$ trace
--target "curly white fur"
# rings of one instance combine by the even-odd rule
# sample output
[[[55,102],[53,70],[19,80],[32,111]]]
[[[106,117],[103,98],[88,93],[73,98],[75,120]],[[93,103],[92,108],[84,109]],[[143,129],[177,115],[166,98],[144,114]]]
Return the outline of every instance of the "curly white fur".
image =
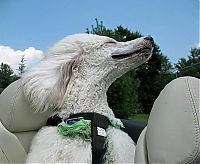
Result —
[[[108,88],[114,80],[129,70],[147,61],[151,54],[152,48],[151,42],[142,38],[127,42],[117,42],[113,39],[108,37],[89,34],[78,34],[76,35],[68,36],[53,46],[47,53],[43,61],[25,75],[23,79],[24,85],[24,93],[30,103],[32,110],[36,112],[43,112],[47,110],[53,110],[59,113],[61,117],[68,117],[70,114],[84,112],[96,112],[104,115],[116,121],[120,124],[123,124],[114,117],[112,110],[108,106],[106,92]],[[78,162],[91,163],[91,144],[82,140],[79,138],[72,139],[61,136],[57,134],[56,127],[43,127],[34,138],[32,144],[27,160],[27,162],[57,162],[76,163]],[[107,133],[113,144],[113,150],[112,152],[115,163],[119,163],[126,162],[133,163],[134,159],[135,145],[129,136],[123,132],[121,130],[109,127]]]

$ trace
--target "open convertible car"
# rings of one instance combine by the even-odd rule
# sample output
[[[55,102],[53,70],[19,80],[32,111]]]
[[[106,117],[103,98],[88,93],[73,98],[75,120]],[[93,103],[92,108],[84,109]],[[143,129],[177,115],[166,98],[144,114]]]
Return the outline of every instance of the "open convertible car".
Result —
[[[135,121],[121,119],[125,127],[123,130],[129,134],[136,144],[135,163],[142,163],[146,164],[163,163],[171,164],[174,163],[200,164],[200,101],[199,97],[200,89],[200,80],[192,77],[181,77],[183,78],[178,78],[169,83],[161,92],[154,104],[147,125],[146,124]],[[29,151],[31,141],[33,137],[42,126],[44,126],[49,116],[49,113],[32,113],[22,91],[21,80],[18,80],[6,88],[0,95],[0,163],[15,163],[23,162],[26,158],[26,156]]]

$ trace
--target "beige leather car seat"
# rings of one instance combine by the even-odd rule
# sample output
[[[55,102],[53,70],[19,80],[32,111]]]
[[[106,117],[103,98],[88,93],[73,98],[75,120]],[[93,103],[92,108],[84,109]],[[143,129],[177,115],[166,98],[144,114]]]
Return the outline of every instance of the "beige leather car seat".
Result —
[[[28,104],[24,96],[22,89],[22,85],[21,80],[17,80],[6,88],[0,95],[0,163],[15,162],[23,162],[26,157],[27,153],[29,150],[30,144],[33,137],[36,133],[39,128],[45,124],[50,114],[51,113],[35,113],[31,112]]]
[[[174,80],[167,85],[162,91],[156,100],[153,106],[149,119],[148,124],[141,134],[137,143],[135,159],[135,163],[150,164],[174,164],[178,163],[185,164],[200,164],[200,100],[199,96],[200,90],[200,80],[196,78],[190,77],[182,77]]]

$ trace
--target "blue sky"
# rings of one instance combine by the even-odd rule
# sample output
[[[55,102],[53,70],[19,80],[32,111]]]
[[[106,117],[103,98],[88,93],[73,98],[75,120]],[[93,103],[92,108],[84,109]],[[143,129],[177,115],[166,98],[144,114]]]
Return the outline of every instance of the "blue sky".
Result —
[[[0,0],[0,45],[8,46],[15,50],[24,50],[30,47],[40,50],[45,51],[57,41],[67,35],[77,33],[84,33],[88,27],[90,28],[92,24],[95,24],[95,18],[103,21],[105,26],[109,28],[114,28],[119,25],[126,27],[133,31],[138,31],[145,35],[149,34],[153,36],[156,42],[160,47],[162,52],[174,63],[176,63],[180,57],[186,57],[189,53],[190,48],[194,47],[199,41],[199,0],[120,0],[102,0],[100,1],[84,0],[17,0]]]

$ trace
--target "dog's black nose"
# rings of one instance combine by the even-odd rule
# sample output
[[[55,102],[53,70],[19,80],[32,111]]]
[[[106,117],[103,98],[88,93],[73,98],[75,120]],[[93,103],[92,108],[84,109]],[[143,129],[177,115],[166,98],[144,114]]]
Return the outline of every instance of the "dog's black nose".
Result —
[[[147,36],[143,39],[151,41],[153,44],[154,40],[150,35]]]

